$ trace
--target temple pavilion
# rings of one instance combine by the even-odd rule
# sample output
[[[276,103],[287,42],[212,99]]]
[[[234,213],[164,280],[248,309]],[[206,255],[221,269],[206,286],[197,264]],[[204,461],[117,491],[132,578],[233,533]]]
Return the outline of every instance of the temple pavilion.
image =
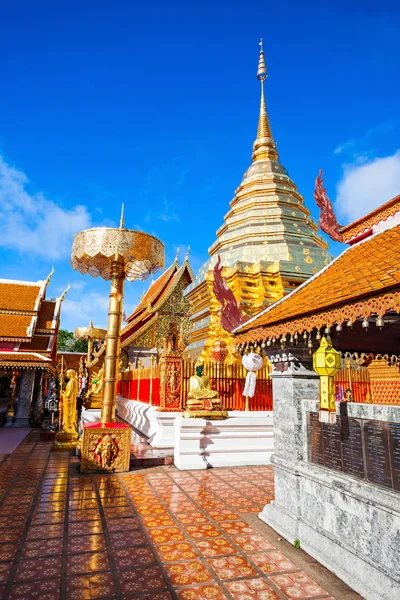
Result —
[[[39,420],[43,409],[43,402],[47,392],[48,379],[56,373],[57,335],[60,319],[61,304],[65,294],[56,299],[46,300],[46,292],[51,278],[51,274],[43,281],[31,282],[0,279],[0,392],[3,409],[7,410],[6,425],[25,427],[29,425],[30,419]],[[15,391],[11,413],[10,408],[13,389]]]
[[[128,360],[135,369],[140,359],[143,366],[149,366],[149,359],[151,355],[157,357],[159,349],[163,348],[164,342],[170,330],[172,320],[181,338],[177,341],[182,349],[187,345],[189,332],[191,325],[190,318],[190,305],[183,292],[194,281],[194,275],[190,265],[188,253],[186,255],[184,262],[179,266],[178,252],[175,260],[169,268],[165,271],[152,283],[131,315],[126,319],[127,323],[121,333],[121,350],[128,355]]]
[[[364,598],[371,600],[400,598],[399,561],[400,501],[400,195],[383,206],[339,231],[348,247],[332,262],[284,298],[267,308],[235,330],[237,342],[242,351],[254,350],[265,353],[273,365],[275,501],[265,507],[260,517],[289,541],[301,540],[302,548],[347,583]],[[322,417],[327,397],[322,379],[328,368],[339,368],[340,362],[349,372],[346,396],[334,394],[336,402],[329,402],[329,419]],[[353,375],[361,370],[367,373],[368,393],[357,399],[352,397]],[[324,357],[324,370],[319,372],[316,355]]]
[[[327,251],[328,245],[318,232],[318,226],[311,217],[303,198],[279,159],[276,143],[272,135],[264,93],[264,82],[267,76],[264,53],[261,48],[257,74],[261,87],[261,98],[256,141],[253,145],[252,162],[236,191],[223,224],[217,232],[217,238],[209,249],[210,258],[201,268],[195,280],[187,291],[186,296],[192,307],[192,329],[187,350],[190,355],[197,356],[203,352],[203,358],[207,357],[213,342],[222,338],[229,344],[233,345],[233,337],[221,329],[219,314],[220,305],[213,294],[213,268],[220,254],[223,267],[223,277],[235,296],[239,306],[245,315],[252,316],[291,291],[330,262],[331,257]]]

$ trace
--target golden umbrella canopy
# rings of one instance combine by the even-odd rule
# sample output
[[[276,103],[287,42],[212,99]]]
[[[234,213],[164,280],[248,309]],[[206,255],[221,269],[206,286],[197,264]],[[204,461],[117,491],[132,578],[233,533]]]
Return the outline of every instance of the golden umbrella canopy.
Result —
[[[90,341],[91,340],[104,340],[108,330],[94,327],[93,323],[91,318],[89,327],[83,327],[75,328],[74,333],[74,339],[81,339]]]
[[[144,280],[164,266],[164,246],[162,242],[153,236],[143,232],[121,228],[103,228],[91,228],[80,232],[74,237],[71,259],[72,267],[84,274],[88,273],[94,277],[100,276],[106,280],[110,280],[112,276],[112,264],[115,260],[122,263],[126,278],[131,282],[137,279]]]

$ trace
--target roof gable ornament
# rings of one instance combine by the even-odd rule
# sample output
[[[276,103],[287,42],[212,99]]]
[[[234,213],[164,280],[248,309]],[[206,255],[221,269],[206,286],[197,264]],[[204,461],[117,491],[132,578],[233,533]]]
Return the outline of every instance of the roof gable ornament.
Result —
[[[323,173],[321,168],[316,179],[315,185],[314,198],[320,210],[319,224],[322,231],[328,235],[333,241],[343,242],[343,236],[341,232],[342,226],[337,221],[336,215],[333,209],[332,204],[326,193],[326,187],[323,187],[324,181],[322,177]]]

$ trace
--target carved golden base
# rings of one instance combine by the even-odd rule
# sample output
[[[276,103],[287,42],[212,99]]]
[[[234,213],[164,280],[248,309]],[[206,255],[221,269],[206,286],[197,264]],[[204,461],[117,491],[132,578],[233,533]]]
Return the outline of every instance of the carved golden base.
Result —
[[[98,423],[83,426],[83,434],[81,444],[81,458],[80,473],[104,471],[102,472],[129,472],[130,456],[131,428],[126,424],[111,422],[106,424]]]
[[[62,431],[56,433],[53,449],[56,451],[69,451],[75,449],[79,441],[78,434],[69,433]]]
[[[228,412],[224,409],[218,410],[217,408],[213,410],[186,410],[182,415],[183,418],[200,418],[210,420],[221,420],[229,418]]]
[[[91,394],[90,397],[85,399],[84,401],[84,405],[86,409],[101,409],[102,405],[103,398],[103,394],[95,395],[97,394]]]

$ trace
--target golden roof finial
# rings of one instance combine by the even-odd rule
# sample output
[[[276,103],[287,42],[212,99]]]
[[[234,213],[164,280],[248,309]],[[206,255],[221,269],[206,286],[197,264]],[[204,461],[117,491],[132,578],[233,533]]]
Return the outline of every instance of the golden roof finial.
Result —
[[[67,288],[65,289],[60,298],[60,301],[63,302],[68,291],[69,291],[70,287],[70,283],[68,282]]]
[[[179,263],[179,257],[180,249],[178,246],[176,253],[175,260],[174,262]]]
[[[122,204],[121,214],[120,223],[120,229],[124,229],[124,204]]]
[[[54,266],[52,266],[51,272],[49,274],[46,279],[46,287],[50,282],[51,278],[54,273]]]
[[[189,260],[190,249],[190,245],[188,245],[186,254],[185,258],[185,262]]]
[[[253,154],[252,158],[253,162],[263,159],[267,159],[276,160],[278,157],[269,122],[266,106],[264,91],[264,82],[268,75],[266,67],[264,53],[261,39],[259,43],[260,47],[260,53],[257,72],[257,77],[261,84],[261,93],[260,110],[257,133],[257,137],[253,147]]]
[[[92,318],[90,318],[90,321],[89,328],[93,328],[94,327]]]

